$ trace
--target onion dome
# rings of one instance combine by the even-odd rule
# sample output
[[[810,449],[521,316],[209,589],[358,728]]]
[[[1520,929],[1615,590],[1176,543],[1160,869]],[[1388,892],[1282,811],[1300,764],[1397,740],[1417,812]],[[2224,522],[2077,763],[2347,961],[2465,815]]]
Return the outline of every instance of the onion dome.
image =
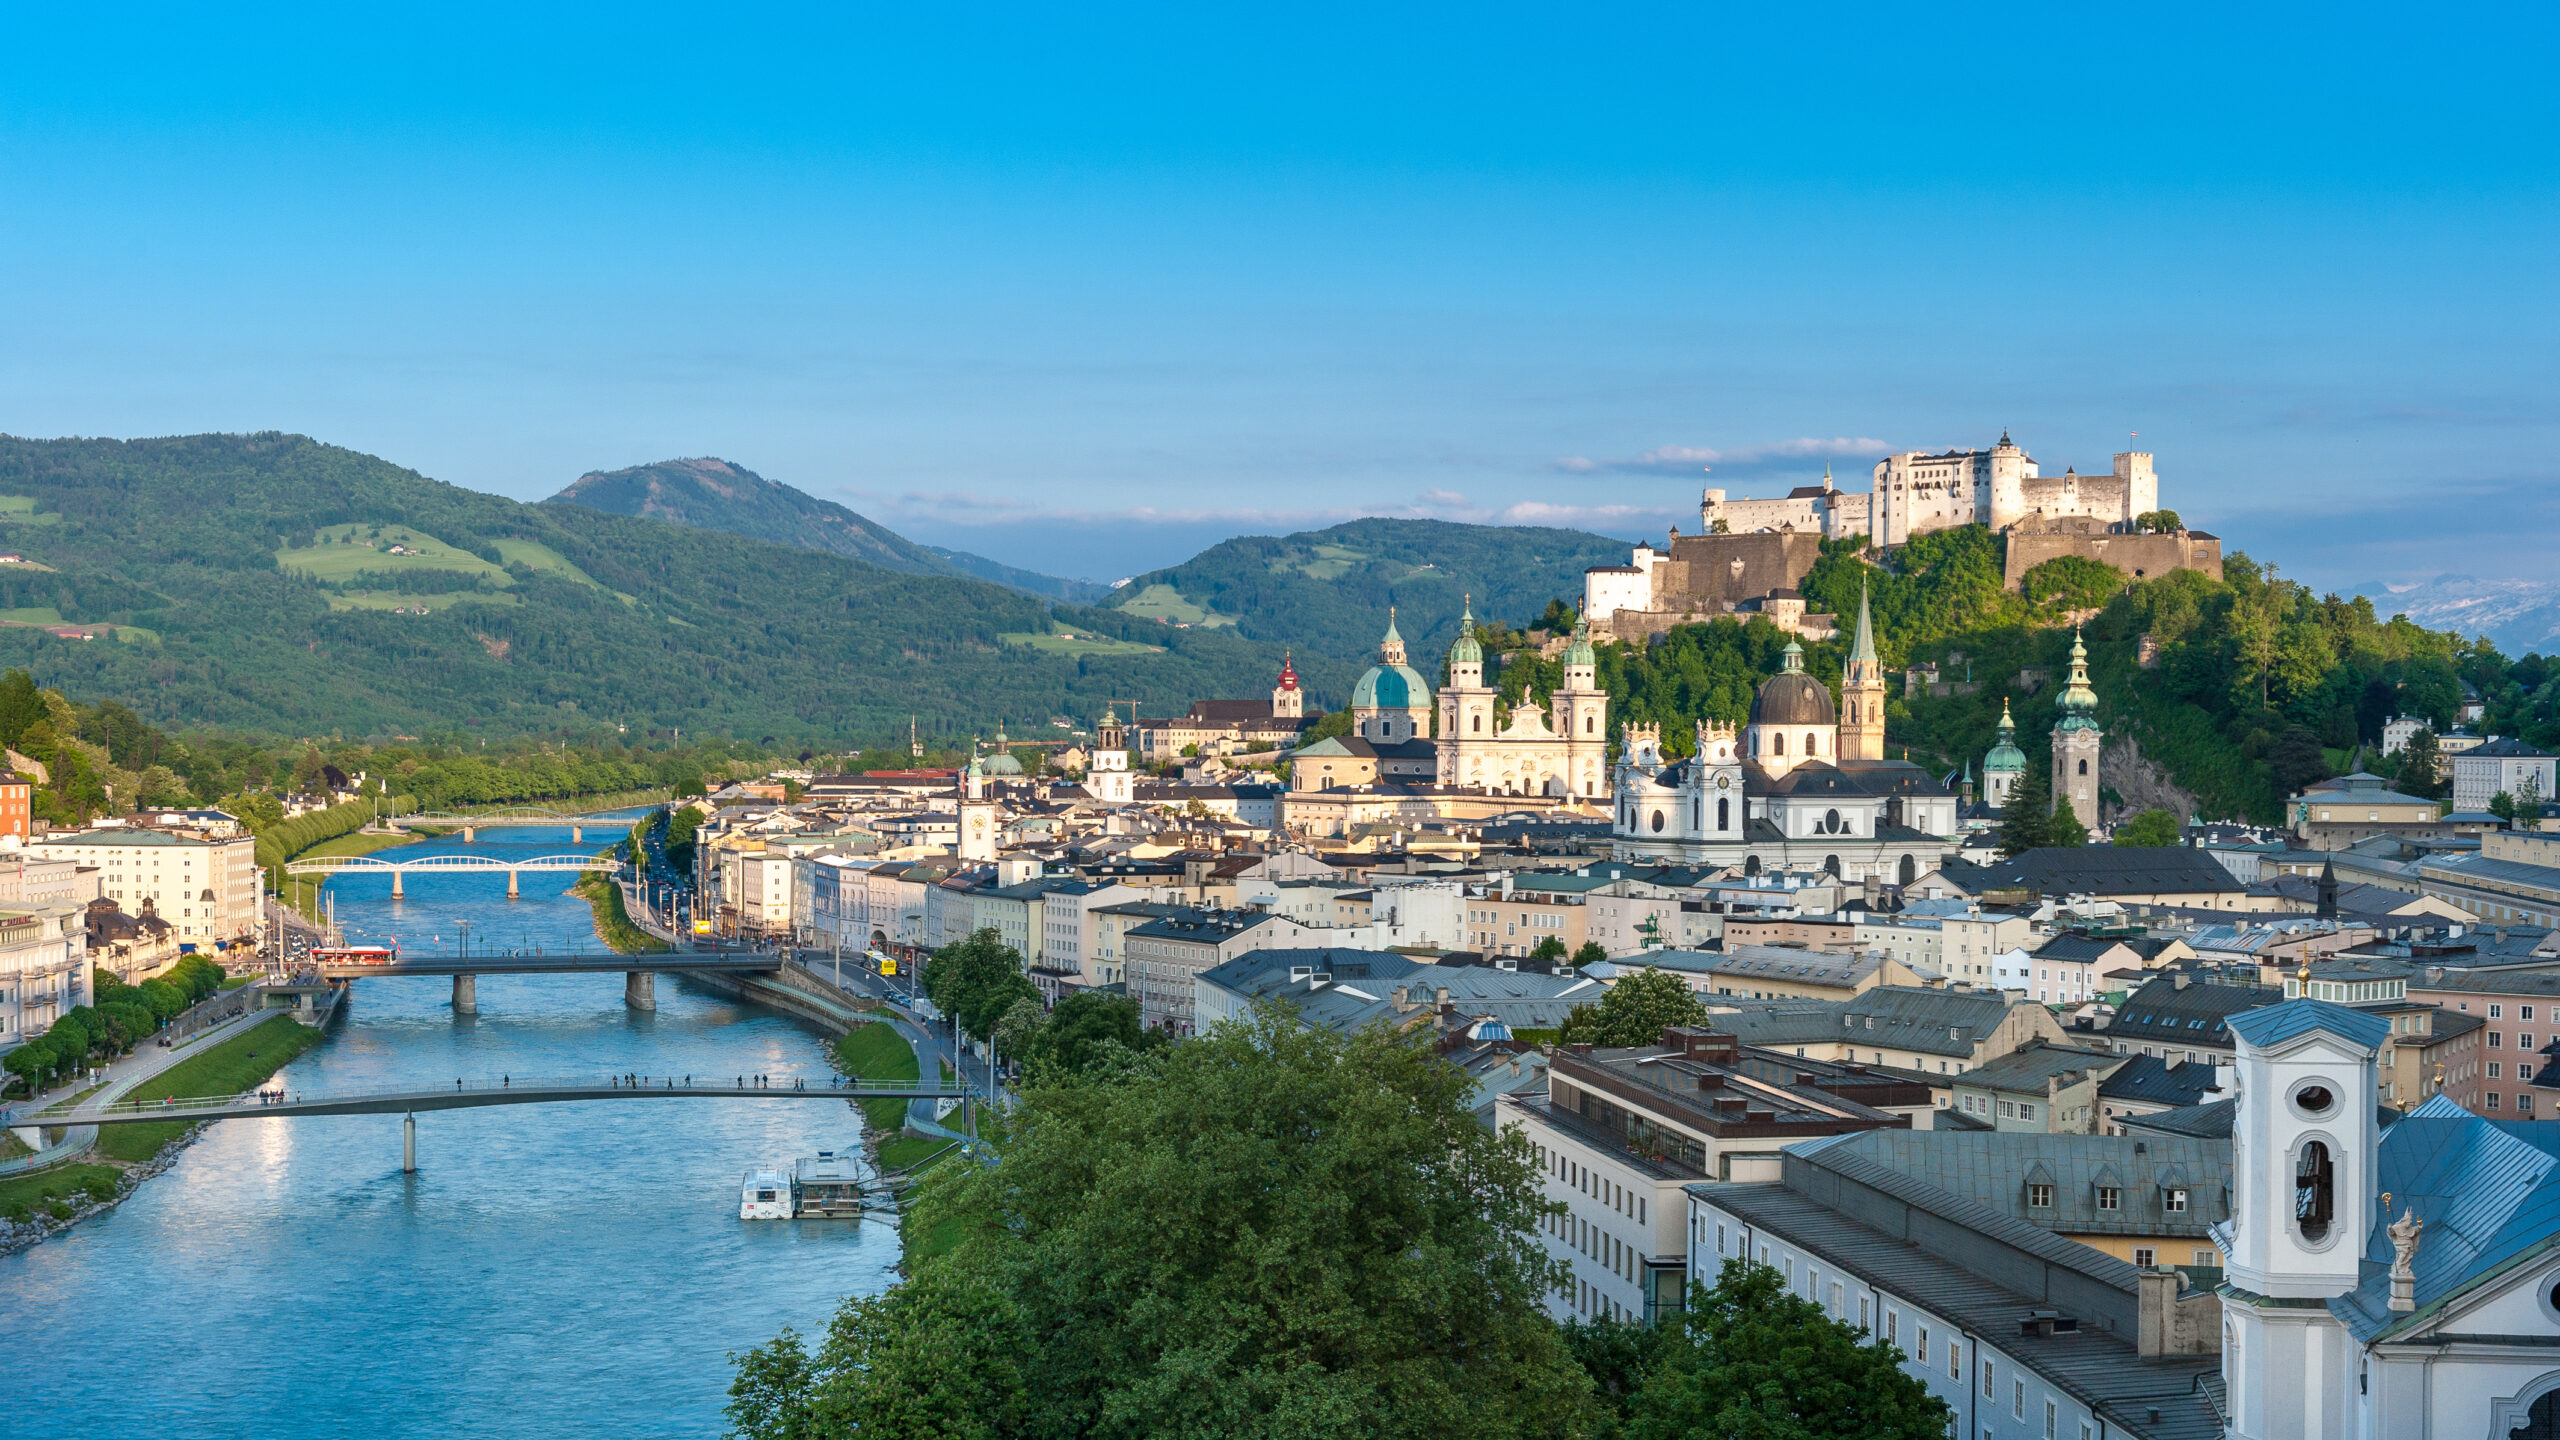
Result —
[[[2068,681],[2058,701],[2060,716],[2056,726],[2057,732],[2099,729],[2096,717],[2097,700],[2087,674],[2086,650],[2079,631],[2076,627]]]
[[[1986,755],[1983,768],[1986,776],[1996,773],[2023,773],[2026,767],[2026,758],[2023,751],[2014,743],[2015,728],[2008,701],[2004,696],[2002,717],[1999,723],[1999,739]]]
[[[1577,620],[1572,641],[1564,653],[1564,664],[1568,667],[1593,667],[1596,663],[1596,656],[1589,637],[1589,628],[1586,620]]]
[[[1782,654],[1782,672],[1768,680],[1758,689],[1749,712],[1752,725],[1801,725],[1834,726],[1838,722],[1836,709],[1828,687],[1803,671],[1802,646],[1791,640]]]
[[[1448,660],[1451,665],[1481,665],[1483,658],[1481,646],[1475,635],[1475,623],[1472,618],[1471,595],[1463,605],[1459,637],[1450,650]]]
[[[1294,671],[1293,654],[1284,653],[1284,666],[1275,688],[1282,691],[1288,691],[1300,688],[1299,679]]]

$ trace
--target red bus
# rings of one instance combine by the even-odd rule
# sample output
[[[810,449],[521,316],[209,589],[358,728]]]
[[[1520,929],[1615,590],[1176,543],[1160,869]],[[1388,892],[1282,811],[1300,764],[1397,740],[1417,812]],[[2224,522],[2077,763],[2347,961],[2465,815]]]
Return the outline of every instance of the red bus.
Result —
[[[373,946],[318,947],[307,953],[310,964],[319,966],[338,965],[389,965],[399,959],[396,947]]]

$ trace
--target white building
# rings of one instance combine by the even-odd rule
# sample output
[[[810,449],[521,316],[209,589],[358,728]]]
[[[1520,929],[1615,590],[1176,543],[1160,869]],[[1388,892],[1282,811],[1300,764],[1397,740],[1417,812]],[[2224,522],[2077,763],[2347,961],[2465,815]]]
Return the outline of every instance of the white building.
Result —
[[[253,940],[261,922],[262,885],[252,836],[213,838],[109,822],[86,830],[38,839],[29,848],[31,855],[70,860],[99,872],[96,893],[137,915],[147,907],[176,929],[181,950],[204,951]]]
[[[2451,809],[2456,812],[2486,812],[2495,796],[2501,793],[2520,799],[2529,794],[2547,803],[2555,798],[2555,766],[2560,763],[2551,753],[2511,738],[2494,738],[2448,757],[2452,777]]]
[[[2438,1095],[2385,1130],[2377,1126],[2378,1051],[2394,1034],[2389,1019],[2317,1000],[2295,1000],[2231,1016],[2239,1094],[2234,1119],[2234,1218],[2215,1232],[2228,1261],[2222,1298],[2222,1364],[2232,1440],[2363,1440],[2405,1436],[2547,1437],[2560,1433],[2560,1259],[2550,1245],[2560,1207],[2560,1159],[2530,1122],[2491,1122]]]
[[[9,1048],[42,1035],[61,1015],[95,1000],[94,967],[87,953],[81,905],[55,904],[0,912],[0,1048]]]

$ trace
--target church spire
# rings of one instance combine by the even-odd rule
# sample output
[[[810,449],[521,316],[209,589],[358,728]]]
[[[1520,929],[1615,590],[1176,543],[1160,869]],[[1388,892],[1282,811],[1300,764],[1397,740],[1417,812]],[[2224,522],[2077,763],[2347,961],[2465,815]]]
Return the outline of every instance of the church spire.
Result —
[[[2067,684],[2058,701],[2061,717],[2057,724],[2057,730],[2095,729],[2097,701],[2087,673],[2087,653],[2079,628],[2075,626],[2075,638],[2071,653]]]
[[[1873,640],[1868,586],[1862,581],[1861,600],[1850,661],[1853,665],[1862,663],[1875,668],[1879,663]]]

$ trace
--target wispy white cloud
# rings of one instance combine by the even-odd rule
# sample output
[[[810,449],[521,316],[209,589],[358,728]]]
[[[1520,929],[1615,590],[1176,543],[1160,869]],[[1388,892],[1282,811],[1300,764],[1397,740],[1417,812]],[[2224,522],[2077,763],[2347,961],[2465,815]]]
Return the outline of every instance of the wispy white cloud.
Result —
[[[1599,458],[1580,456],[1561,457],[1552,463],[1555,469],[1572,473],[1693,474],[1709,466],[1744,472],[1766,470],[1817,459],[1872,459],[1892,452],[1889,443],[1869,437],[1801,437],[1774,442],[1732,448],[1683,445],[1658,446],[1631,457]]]
[[[921,520],[956,526],[1015,527],[1024,525],[1164,527],[1218,525],[1238,533],[1281,532],[1325,526],[1367,517],[1436,519],[1481,524],[1536,526],[1623,526],[1640,521],[1647,530],[1678,513],[1676,508],[1636,504],[1579,504],[1527,501],[1505,504],[1480,502],[1461,492],[1435,487],[1402,501],[1386,500],[1362,504],[1295,508],[1134,506],[1121,508],[1041,507],[1026,501],[961,492],[844,493],[847,501],[892,525]]]

